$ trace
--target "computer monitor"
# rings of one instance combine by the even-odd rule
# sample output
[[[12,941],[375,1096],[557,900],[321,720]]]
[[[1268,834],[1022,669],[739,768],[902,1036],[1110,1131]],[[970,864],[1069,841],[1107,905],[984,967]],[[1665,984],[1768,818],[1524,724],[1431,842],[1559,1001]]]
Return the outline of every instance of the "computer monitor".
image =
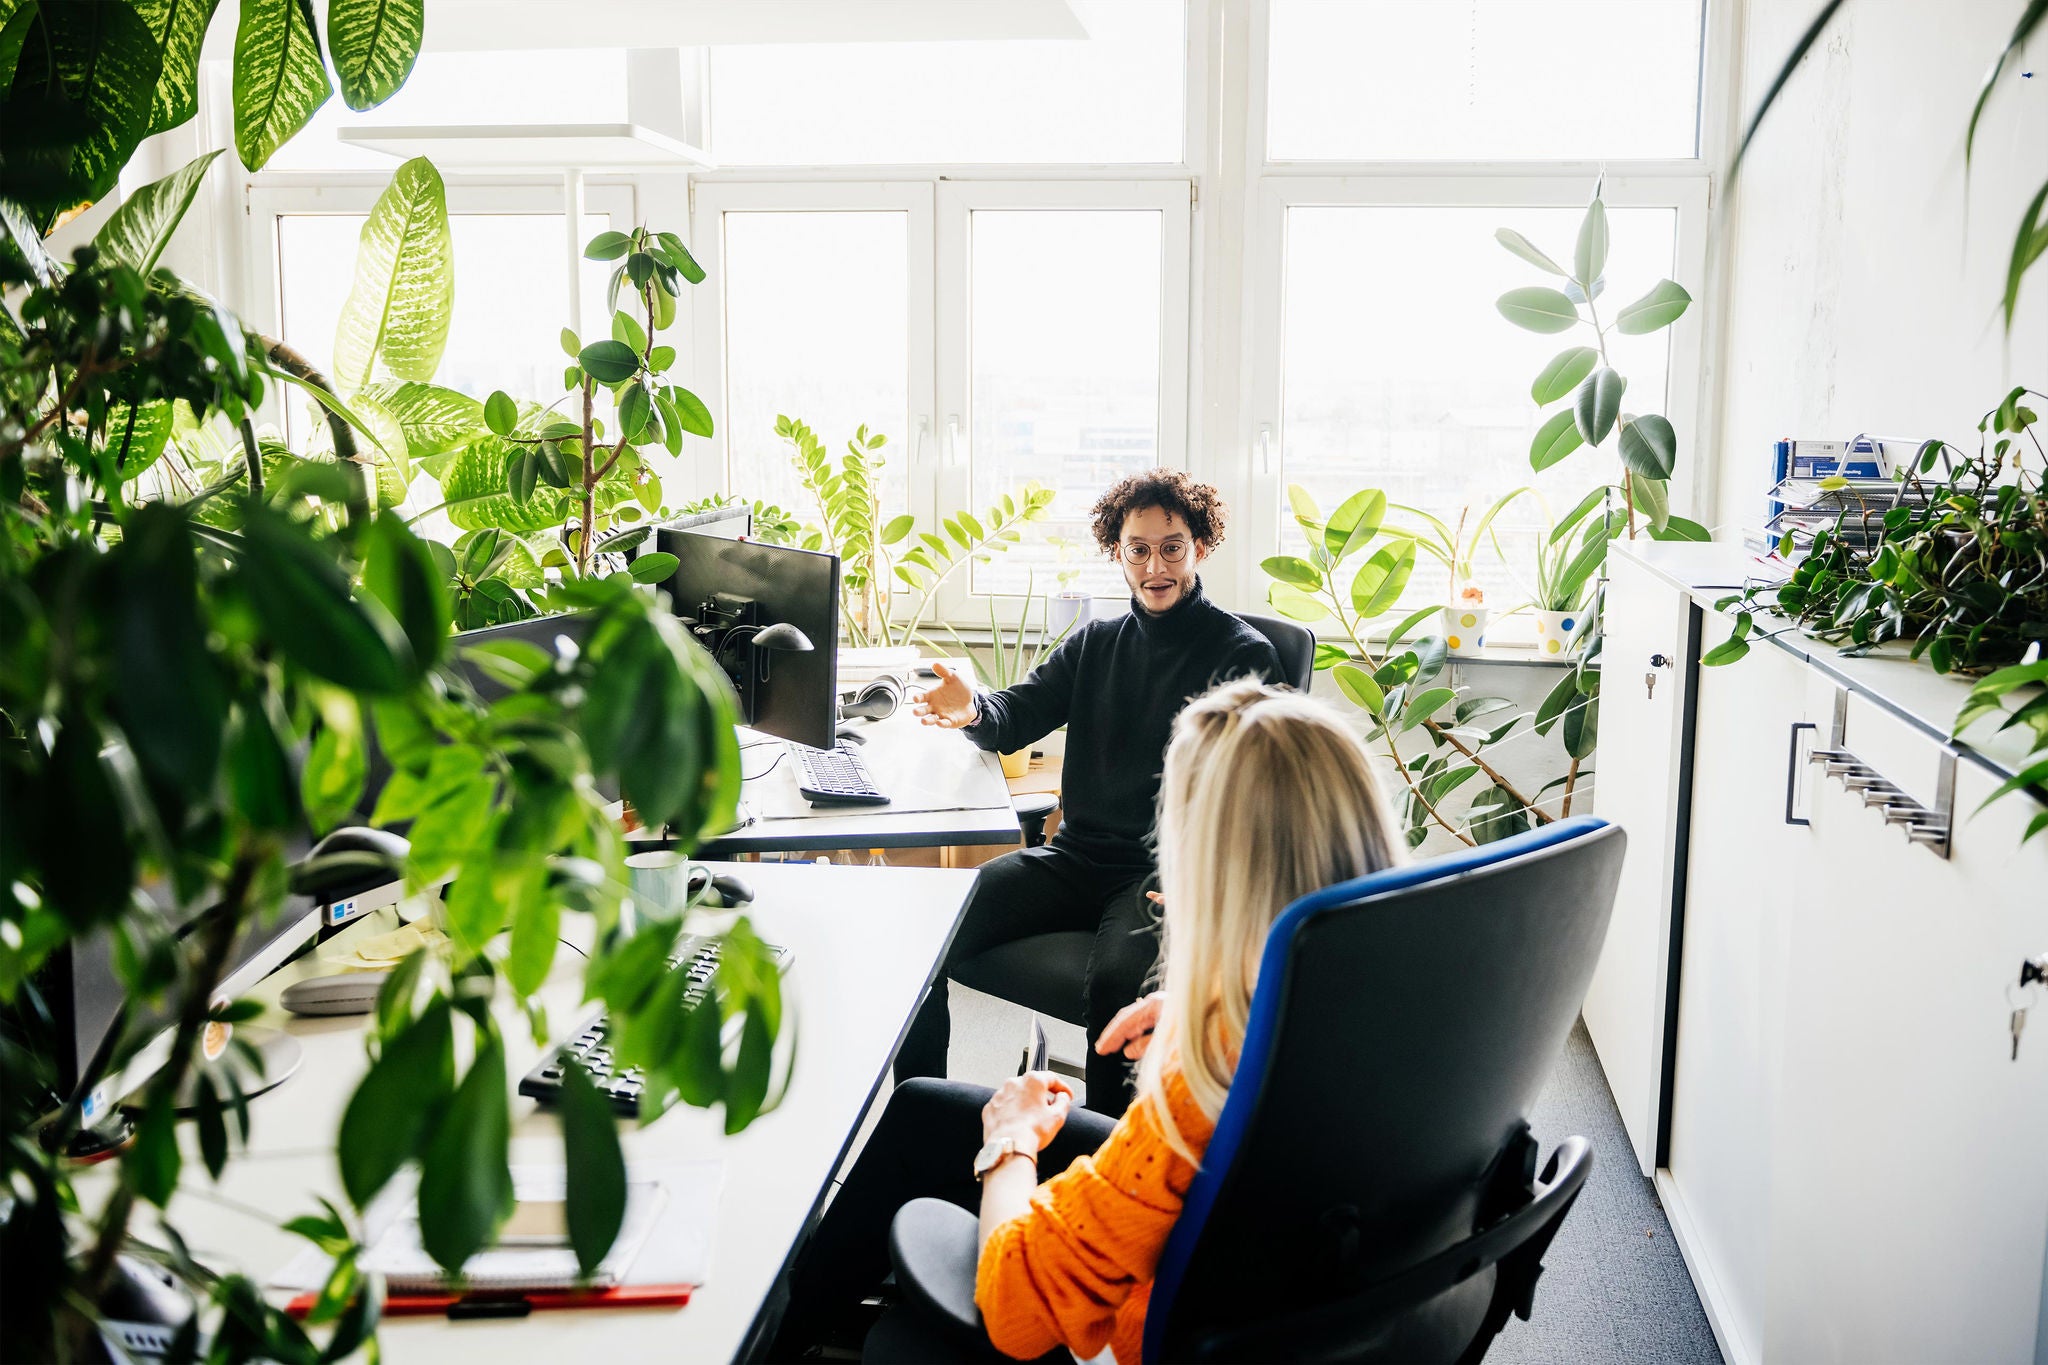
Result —
[[[470,652],[478,646],[515,640],[537,646],[552,656],[560,657],[565,643],[579,651],[587,640],[593,619],[588,613],[574,612],[540,616],[459,632],[450,641],[450,661],[486,704],[508,695],[512,689],[479,664]]]
[[[833,748],[837,721],[836,656],[840,577],[840,558],[828,553],[728,539],[665,528],[657,533],[657,549],[676,556],[679,566],[666,584],[675,611],[734,681],[746,722],[767,733],[817,749]],[[754,642],[756,636],[777,623],[792,626],[813,646],[808,650],[765,647]]]

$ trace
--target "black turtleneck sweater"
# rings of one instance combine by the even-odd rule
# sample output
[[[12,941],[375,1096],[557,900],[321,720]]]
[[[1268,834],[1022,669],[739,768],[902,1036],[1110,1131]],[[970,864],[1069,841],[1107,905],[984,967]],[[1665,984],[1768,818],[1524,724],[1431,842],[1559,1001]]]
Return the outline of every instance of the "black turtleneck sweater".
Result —
[[[1168,611],[1154,616],[1133,602],[1129,615],[1090,622],[1069,635],[1025,680],[1006,690],[978,695],[979,720],[962,731],[982,749],[1007,753],[1024,748],[1063,724],[1068,727],[1062,786],[1062,819],[1052,844],[1104,863],[1143,865],[1154,859],[1149,843],[1164,756],[1174,719],[1187,701],[1218,683],[1253,675],[1272,682],[1284,679],[1277,653],[1263,635],[1206,599],[1198,579],[1190,591]]]

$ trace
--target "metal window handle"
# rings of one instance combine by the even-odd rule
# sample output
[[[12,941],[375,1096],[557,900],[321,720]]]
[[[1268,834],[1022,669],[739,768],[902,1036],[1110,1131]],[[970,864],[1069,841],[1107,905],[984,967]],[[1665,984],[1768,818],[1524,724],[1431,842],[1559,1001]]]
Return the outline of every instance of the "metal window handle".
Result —
[[[944,463],[949,468],[958,468],[960,464],[959,443],[961,427],[961,418],[956,413],[947,417],[946,438],[944,452]]]
[[[1273,472],[1273,430],[1271,424],[1260,424],[1255,444],[1257,469],[1260,477],[1270,477]]]

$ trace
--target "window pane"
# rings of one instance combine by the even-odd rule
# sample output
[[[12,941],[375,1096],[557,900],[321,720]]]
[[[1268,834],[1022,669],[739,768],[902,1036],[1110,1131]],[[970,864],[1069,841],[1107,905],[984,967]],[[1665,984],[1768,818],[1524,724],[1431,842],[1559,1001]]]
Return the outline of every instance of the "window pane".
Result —
[[[821,516],[792,469],[790,444],[774,435],[776,417],[785,415],[809,424],[836,465],[858,426],[886,435],[883,503],[892,512],[907,507],[908,407],[907,214],[901,211],[735,212],[724,213],[729,488],[747,498],[768,500],[815,524]]]
[[[964,162],[1180,162],[1183,148],[1184,6],[1181,0],[1067,0],[1088,34],[1076,39],[721,46],[712,49],[713,155],[721,165],[892,164]]]
[[[341,143],[335,135],[340,128],[452,125],[522,125],[560,123],[622,122],[626,119],[625,52],[619,49],[568,48],[557,51],[508,51],[423,53],[403,88],[384,104],[367,111],[350,110],[336,92],[320,109],[306,127],[279,148],[264,170],[392,170],[394,160],[387,154]]]
[[[562,392],[562,373],[567,362],[558,335],[569,318],[562,215],[457,213],[450,216],[456,283],[448,342],[433,382],[482,398],[499,388],[519,398],[548,402]],[[281,323],[284,337],[325,373],[330,371],[337,324],[350,287],[364,215],[291,215],[278,217]],[[586,336],[608,316],[603,307],[609,263],[584,261],[581,268]],[[308,410],[295,400],[288,407],[288,430],[295,443],[308,434]],[[584,240],[612,226],[609,214],[584,214]]]
[[[1560,517],[1596,484],[1614,478],[1619,461],[1610,451],[1579,451],[1539,475],[1528,466],[1529,443],[1543,419],[1528,390],[1549,358],[1570,346],[1593,344],[1589,328],[1554,336],[1525,332],[1503,319],[1493,305],[1501,292],[1537,281],[1533,269],[1495,244],[1494,229],[1512,225],[1541,247],[1562,250],[1574,240],[1581,211],[1575,208],[1444,207],[1314,207],[1290,209],[1287,221],[1281,458],[1287,480],[1309,489],[1325,516],[1358,488],[1380,487],[1391,502],[1421,508],[1455,528],[1466,507],[1474,524],[1493,500],[1517,486],[1534,485]],[[1610,208],[1609,288],[1597,301],[1608,316],[1672,271],[1677,213],[1670,208]],[[1495,521],[1505,559],[1482,545],[1475,574],[1495,615],[1530,596],[1539,508],[1524,497]],[[1629,383],[1623,407],[1630,412],[1666,412],[1669,332],[1623,337],[1609,329],[1606,352]],[[1426,554],[1418,565],[1404,604],[1410,611],[1449,597],[1448,575]],[[1282,544],[1296,553],[1302,538],[1290,517],[1283,528]],[[1524,613],[1500,629],[1530,634]],[[1388,522],[1418,525],[1420,520],[1392,510]]]
[[[1701,33],[1701,0],[1272,0],[1268,152],[1273,160],[1495,160],[1678,158],[1695,156]]]
[[[1093,549],[1087,518],[1094,501],[1115,480],[1159,464],[1162,219],[1156,210],[979,210],[972,214],[971,331],[972,494],[975,513],[1025,481],[1035,480],[1057,491],[1051,518],[1028,532],[1025,541],[973,570],[973,590],[982,593],[1022,593],[1031,582],[1039,593],[1057,590],[1056,552],[1044,539],[1051,534],[1075,541],[1067,567],[1081,569],[1076,587],[1120,597],[1127,592],[1118,570]]]

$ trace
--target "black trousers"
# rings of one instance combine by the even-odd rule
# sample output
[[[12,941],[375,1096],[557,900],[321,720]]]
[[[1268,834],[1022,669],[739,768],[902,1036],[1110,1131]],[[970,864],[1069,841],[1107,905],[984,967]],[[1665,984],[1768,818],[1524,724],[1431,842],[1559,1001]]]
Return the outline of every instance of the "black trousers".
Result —
[[[820,1329],[851,1310],[878,1288],[890,1269],[888,1236],[891,1220],[903,1205],[919,1197],[940,1197],[971,1211],[979,1210],[980,1187],[972,1176],[972,1160],[982,1144],[981,1110],[993,1093],[991,1088],[947,1080],[915,1079],[898,1085],[875,1129],[802,1254],[791,1277],[789,1305],[769,1359],[790,1359],[817,1339]],[[1037,1161],[1041,1181],[1061,1172],[1078,1157],[1095,1152],[1108,1138],[1116,1123],[1112,1118],[1077,1107]]]
[[[1063,1017],[1082,1021],[1090,1044],[1086,1059],[1087,1103],[1096,1112],[1120,1117],[1130,1101],[1131,1064],[1121,1057],[1096,1055],[1092,1043],[1116,1013],[1143,995],[1160,956],[1159,916],[1144,892],[1156,884],[1150,864],[1102,863],[1055,843],[1012,852],[981,866],[945,961],[945,970],[921,1005],[898,1053],[895,1078],[945,1077],[950,1034],[949,1002],[946,982],[956,965],[999,945],[1035,935],[1080,930],[1094,935],[1085,981],[1075,981],[1073,1007]]]

